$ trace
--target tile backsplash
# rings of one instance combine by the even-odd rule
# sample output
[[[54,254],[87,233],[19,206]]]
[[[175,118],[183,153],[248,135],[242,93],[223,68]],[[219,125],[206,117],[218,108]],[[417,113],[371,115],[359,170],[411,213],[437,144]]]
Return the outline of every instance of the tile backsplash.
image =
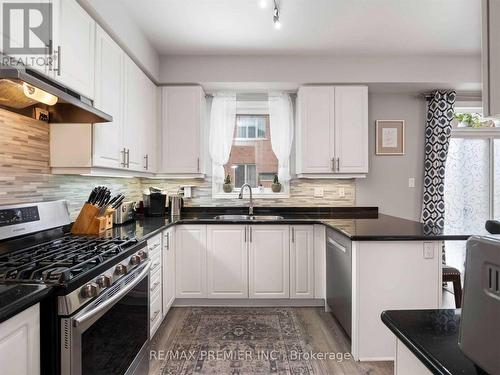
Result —
[[[170,193],[175,193],[180,185],[194,185],[192,198],[185,201],[186,206],[239,206],[247,203],[236,199],[212,199],[211,179],[181,180],[163,180],[153,179],[92,177],[73,175],[51,175],[49,164],[49,124],[28,118],[0,109],[0,205],[64,199],[69,201],[72,215],[74,219],[93,186],[106,184],[114,193],[123,192],[129,200],[142,200],[142,189],[151,186],[158,186]],[[285,199],[256,199],[256,204],[263,206],[351,206],[355,204],[355,180],[292,180],[290,197]],[[314,198],[314,187],[324,188],[323,198]],[[340,188],[344,189],[345,197],[340,197]]]

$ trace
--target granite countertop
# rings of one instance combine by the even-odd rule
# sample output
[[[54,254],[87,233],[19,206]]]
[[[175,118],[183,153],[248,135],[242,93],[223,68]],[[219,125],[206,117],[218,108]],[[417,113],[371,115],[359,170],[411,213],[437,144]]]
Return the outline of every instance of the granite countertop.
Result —
[[[458,345],[460,319],[461,309],[443,309],[441,310],[401,310],[383,311],[381,318],[384,323],[432,373],[445,375],[462,374],[486,374],[463,354]]]
[[[4,321],[44,299],[51,291],[51,288],[41,284],[0,284],[0,322]]]
[[[283,219],[274,221],[266,220],[217,220],[213,218],[217,215],[226,214],[248,214],[248,208],[190,207],[184,209],[180,218],[173,221],[168,216],[164,217],[140,217],[136,221],[117,226],[105,234],[108,235],[136,237],[142,239],[155,234],[173,225],[180,224],[313,224],[322,224],[348,237],[354,241],[391,241],[414,240],[466,240],[473,234],[446,232],[436,228],[428,227],[421,223],[383,214],[379,214],[377,208],[371,207],[301,208],[281,208],[275,207],[269,208],[255,207],[255,215],[281,215]]]

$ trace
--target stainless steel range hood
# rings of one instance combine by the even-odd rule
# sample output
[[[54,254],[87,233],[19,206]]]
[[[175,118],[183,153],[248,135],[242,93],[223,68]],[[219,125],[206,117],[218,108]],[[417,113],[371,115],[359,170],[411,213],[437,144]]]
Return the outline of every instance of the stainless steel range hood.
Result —
[[[40,113],[48,113],[48,123],[99,123],[112,121],[113,117],[93,107],[92,102],[88,99],[33,70],[22,67],[13,67],[0,65],[0,107],[25,116],[40,119]]]

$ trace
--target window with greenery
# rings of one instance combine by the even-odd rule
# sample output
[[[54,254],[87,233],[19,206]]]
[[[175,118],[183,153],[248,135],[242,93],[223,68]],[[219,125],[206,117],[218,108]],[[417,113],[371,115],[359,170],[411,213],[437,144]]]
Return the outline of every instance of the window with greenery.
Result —
[[[498,121],[482,118],[482,109],[478,107],[457,107],[448,154],[445,173],[445,229],[449,232],[472,234],[483,233],[485,221],[489,219],[500,219],[500,130]],[[463,271],[465,258],[465,242],[449,241],[446,245],[446,251],[447,263]],[[463,120],[466,124],[458,125]]]

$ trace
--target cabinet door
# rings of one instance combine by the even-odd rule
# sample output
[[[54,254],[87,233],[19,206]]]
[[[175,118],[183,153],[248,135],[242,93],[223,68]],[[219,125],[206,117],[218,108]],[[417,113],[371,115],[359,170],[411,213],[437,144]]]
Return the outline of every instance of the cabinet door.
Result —
[[[204,298],[207,296],[206,289],[206,226],[202,225],[182,225],[176,228],[175,238],[176,252],[175,256],[176,272],[176,298]]]
[[[289,252],[290,248],[289,237],[289,225],[251,225],[249,229],[249,298],[289,298]]]
[[[201,162],[200,158],[201,140],[200,138],[202,117],[201,108],[204,96],[202,89],[199,87],[164,87],[162,90],[162,173],[196,174],[201,172]]]
[[[241,225],[212,225],[207,227],[207,290],[209,298],[248,298],[248,293],[247,234],[247,226]]]
[[[1,373],[7,375],[38,375],[40,372],[40,318],[39,303],[10,318],[0,324],[0,363]]]
[[[366,86],[337,86],[335,89],[335,144],[336,166],[335,168],[337,173],[368,173],[368,90]]]
[[[158,141],[158,89],[154,83],[146,76],[144,76],[145,94],[143,102],[144,108],[144,124],[145,126],[142,137],[143,143],[143,172],[157,172],[157,150],[160,145]]]
[[[175,256],[174,233],[174,228],[170,228],[165,231],[163,235],[163,282],[163,313],[165,317],[167,314],[175,298],[175,280],[176,276],[175,269]]]
[[[60,72],[55,74],[55,79],[77,92],[91,99],[94,99],[94,75],[95,29],[96,23],[75,0],[52,0],[53,4],[54,50],[61,46],[60,61]]]
[[[144,171],[143,162],[144,162],[143,143],[142,137],[145,131],[145,120],[144,115],[145,111],[144,104],[144,96],[146,92],[144,74],[138,66],[127,56],[125,56],[125,108],[124,115],[125,117],[123,133],[123,144],[127,151],[127,168],[131,170],[140,171]]]
[[[93,124],[93,165],[99,167],[122,168],[124,163],[122,148],[123,127],[124,53],[122,50],[103,29],[97,26],[96,35],[95,91],[95,97],[94,106],[103,111],[109,114],[113,117],[113,121],[109,123],[99,124]]]
[[[311,225],[299,225],[290,227],[291,234],[290,253],[290,298],[314,298],[314,227]]]
[[[334,141],[334,128],[333,124],[334,114],[334,98],[335,92],[333,87],[306,87],[300,87],[298,95],[298,121],[297,142],[298,146],[297,155],[297,173],[333,173]]]

